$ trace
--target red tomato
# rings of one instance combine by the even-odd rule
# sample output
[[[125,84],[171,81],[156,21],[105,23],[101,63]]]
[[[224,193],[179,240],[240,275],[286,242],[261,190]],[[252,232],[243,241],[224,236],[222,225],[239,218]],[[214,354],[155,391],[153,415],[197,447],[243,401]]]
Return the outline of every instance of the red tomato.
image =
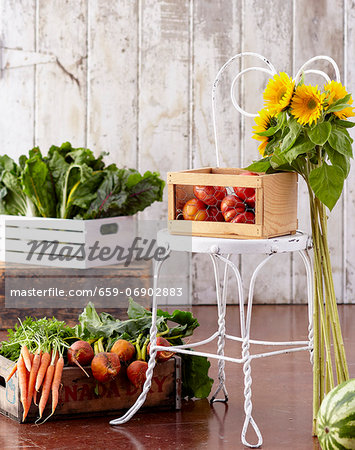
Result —
[[[259,174],[257,173],[246,170],[241,173],[239,174],[242,175],[249,175],[258,176]]]
[[[238,212],[242,212],[245,210],[245,206],[242,200],[238,197],[234,195],[226,195],[228,196],[224,197],[221,203],[221,212],[223,213],[232,208],[237,210]]]
[[[245,187],[233,187],[233,189],[237,196],[241,199],[245,201],[249,198],[255,196],[255,188]]]
[[[202,201],[206,204],[211,206],[215,206],[222,201],[222,200],[227,194],[225,187],[219,186],[201,186],[197,185],[193,187],[193,191],[196,198]]]
[[[255,190],[254,188],[242,187],[233,187],[233,189],[237,196],[241,198],[241,199],[245,201],[249,198],[254,196],[255,194]],[[239,175],[245,175],[256,176],[260,175],[257,173],[248,171],[244,171]],[[254,204],[255,206],[255,201]]]
[[[202,221],[206,220],[208,216],[206,209],[206,204],[202,202],[202,201],[195,198],[188,200],[185,204],[183,208],[183,216],[185,220]]]
[[[241,223],[254,224],[255,222],[255,215],[251,212],[246,212],[239,214],[232,220],[230,221],[233,223]]]
[[[245,205],[242,200],[238,197],[234,195],[228,195],[222,200],[221,207],[221,211],[223,215],[226,222],[230,222],[236,215],[244,212],[245,210]]]
[[[255,192],[254,195],[246,199],[245,198],[245,202],[249,207],[254,208],[255,208]]]
[[[214,206],[210,206],[209,208],[208,206],[207,212],[208,216],[207,221],[224,222],[224,218],[222,213],[218,208]]]

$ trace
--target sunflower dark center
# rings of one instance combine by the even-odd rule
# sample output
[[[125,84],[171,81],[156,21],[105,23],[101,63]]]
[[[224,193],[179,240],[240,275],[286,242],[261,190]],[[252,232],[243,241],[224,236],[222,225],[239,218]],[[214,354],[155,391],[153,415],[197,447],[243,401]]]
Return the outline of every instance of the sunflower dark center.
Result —
[[[312,110],[316,108],[317,107],[317,103],[312,97],[310,100],[309,98],[307,105],[308,109]]]

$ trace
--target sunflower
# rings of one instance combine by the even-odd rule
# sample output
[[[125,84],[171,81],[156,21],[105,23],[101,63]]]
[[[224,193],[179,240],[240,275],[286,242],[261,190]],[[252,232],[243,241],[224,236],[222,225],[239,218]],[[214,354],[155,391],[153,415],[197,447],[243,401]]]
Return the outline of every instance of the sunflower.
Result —
[[[303,125],[307,124],[311,125],[313,121],[314,122],[320,117],[322,110],[322,104],[324,100],[325,94],[321,94],[317,86],[305,85],[299,85],[296,89],[293,99],[291,103],[291,112],[296,119]]]
[[[256,124],[257,125],[253,126],[254,132],[253,138],[257,140],[262,141],[258,148],[260,154],[264,156],[265,148],[269,141],[270,137],[266,136],[261,136],[257,134],[265,131],[276,124],[275,116],[265,109],[263,109],[258,113],[259,115],[254,119]]]
[[[295,83],[286,73],[280,71],[279,75],[275,74],[273,78],[269,80],[263,95],[265,104],[265,107],[269,110],[271,114],[277,114],[289,106],[293,94]]]
[[[325,91],[329,91],[327,102],[329,106],[338,100],[344,98],[348,94],[344,86],[340,83],[335,81],[331,81],[331,82],[324,86]],[[349,106],[340,111],[335,111],[334,113],[338,118],[343,119],[354,116],[355,114],[353,110],[353,107]],[[353,101],[351,96],[347,104],[352,105]]]

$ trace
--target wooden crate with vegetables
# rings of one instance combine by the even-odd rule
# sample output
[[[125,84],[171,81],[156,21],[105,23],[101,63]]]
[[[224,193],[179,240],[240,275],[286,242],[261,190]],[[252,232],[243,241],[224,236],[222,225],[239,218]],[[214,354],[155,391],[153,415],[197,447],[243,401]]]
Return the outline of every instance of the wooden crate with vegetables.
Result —
[[[74,148],[67,142],[58,147],[52,145],[45,157],[38,148],[30,150],[28,157],[24,155],[19,158],[18,164],[6,155],[0,157],[0,255],[4,261],[61,267],[86,268],[118,263],[122,253],[133,241],[136,236],[132,216],[157,201],[162,201],[164,182],[157,172],[146,171],[143,175],[134,169],[118,168],[115,164],[105,165],[103,161],[104,152],[96,158],[91,150],[84,148]],[[91,246],[96,246],[96,255],[92,253]]]
[[[89,378],[78,367],[64,367],[61,380],[61,386],[58,392],[58,403],[55,410],[54,418],[93,416],[105,414],[111,414],[123,409],[126,409],[133,405],[141,391],[132,385],[127,376],[125,367],[122,367],[116,378],[109,383],[97,385],[90,368],[86,368]],[[165,363],[158,363],[154,371],[152,382],[152,387],[147,397],[145,408],[174,409],[181,409],[181,358],[173,357]],[[23,408],[20,398],[20,387],[17,374],[6,383],[7,375],[13,366],[13,362],[0,356],[0,412],[5,415],[19,422],[23,422]],[[39,416],[39,408],[32,402],[25,422],[35,422]],[[42,414],[44,419],[51,414],[52,402],[50,397]]]
[[[228,238],[244,238],[259,239],[295,233],[297,229],[297,173],[279,173],[271,174],[257,173],[235,168],[208,168],[197,169],[168,173],[168,224],[170,233],[197,236],[204,236]]]
[[[93,304],[89,303],[79,317],[78,323],[72,327],[54,318],[35,319],[28,317],[8,331],[8,339],[0,344],[0,412],[20,422],[32,421],[41,424],[50,418],[103,414],[107,414],[131,407],[140,393],[144,383],[150,346],[149,333],[151,322],[151,312],[129,298],[128,320],[120,320],[105,312],[98,314]],[[153,383],[144,407],[180,409],[181,397],[208,397],[213,381],[208,375],[209,363],[205,357],[189,355],[176,356],[170,351],[157,351],[157,363],[153,375]],[[158,310],[158,343],[165,345],[184,343],[183,339],[191,335],[199,323],[190,312],[176,310],[172,313]]]

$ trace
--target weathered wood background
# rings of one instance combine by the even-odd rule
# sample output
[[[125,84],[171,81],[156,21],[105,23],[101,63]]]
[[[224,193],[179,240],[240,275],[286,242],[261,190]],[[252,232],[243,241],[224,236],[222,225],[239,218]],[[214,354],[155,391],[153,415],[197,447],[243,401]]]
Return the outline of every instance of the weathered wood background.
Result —
[[[56,61],[27,66],[25,60],[16,68],[3,68],[0,80],[0,152],[16,157],[38,144],[44,153],[51,144],[59,144],[69,140],[75,146],[87,146],[97,153],[103,150],[110,152],[109,159],[119,165],[160,171],[163,177],[169,171],[215,164],[210,102],[211,84],[220,66],[231,56],[242,51],[258,52],[270,59],[277,70],[295,74],[302,63],[319,53],[329,55],[337,61],[349,92],[355,92],[354,56],[355,52],[355,2],[350,0],[20,0],[0,0],[0,45],[5,49],[14,49],[56,56]],[[355,255],[354,202],[355,176],[352,170],[343,194],[329,221],[329,233],[338,302],[355,303]],[[257,157],[257,142],[251,139],[252,119],[243,119],[232,109],[228,96],[228,76],[219,95],[219,123],[222,165],[243,167]],[[305,273],[298,256],[279,255],[258,279],[255,301],[259,302],[282,303],[302,303],[306,300]],[[196,256],[191,260],[186,256],[186,271],[192,275],[191,293],[184,299],[188,303],[208,303],[214,301],[210,262],[206,257]],[[239,87],[241,102],[247,110],[256,112],[262,105],[261,94],[267,80],[260,74],[247,74]],[[299,200],[299,228],[309,230],[306,189],[300,183]],[[143,214],[146,219],[165,219],[167,208],[166,199],[164,204],[154,205]],[[247,278],[256,257],[243,256],[239,262],[242,272]],[[242,63],[244,67],[259,65],[257,60],[246,58]],[[231,288],[229,302],[237,301]],[[2,67],[8,62],[3,52]]]

